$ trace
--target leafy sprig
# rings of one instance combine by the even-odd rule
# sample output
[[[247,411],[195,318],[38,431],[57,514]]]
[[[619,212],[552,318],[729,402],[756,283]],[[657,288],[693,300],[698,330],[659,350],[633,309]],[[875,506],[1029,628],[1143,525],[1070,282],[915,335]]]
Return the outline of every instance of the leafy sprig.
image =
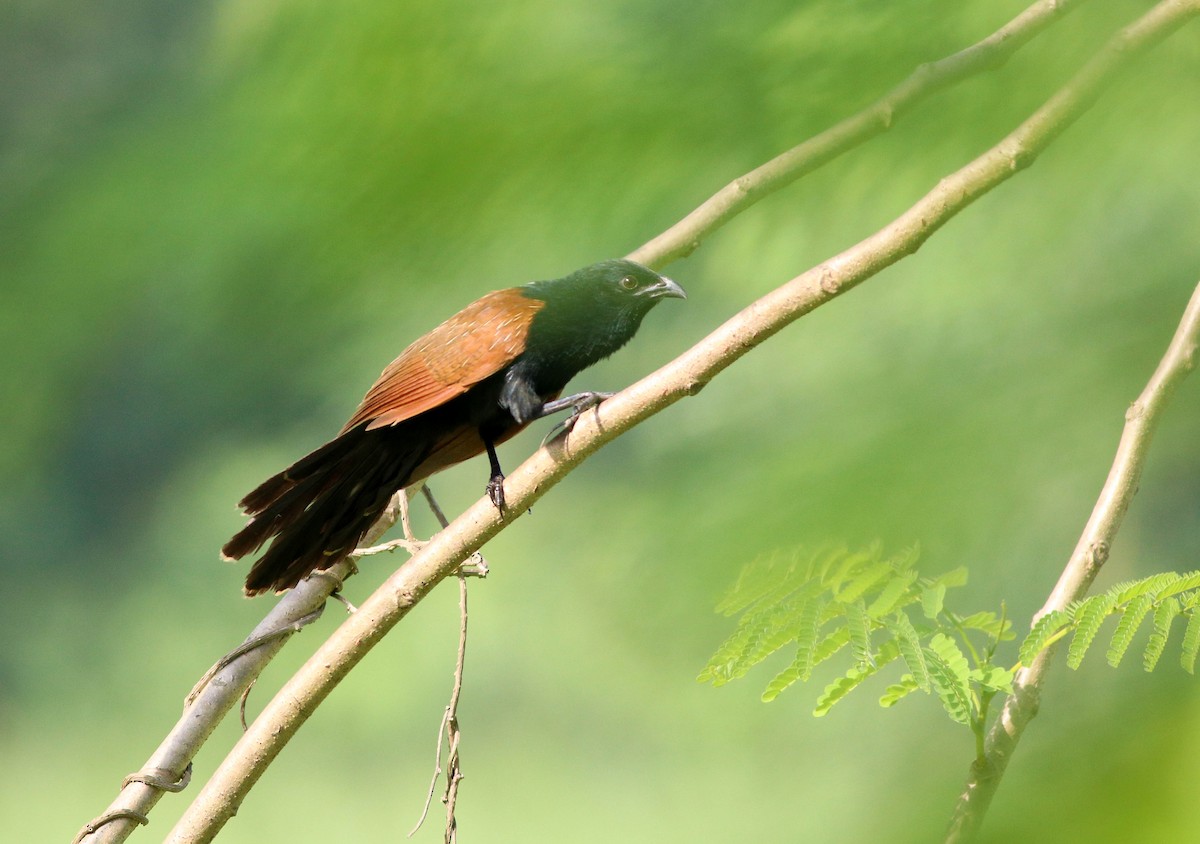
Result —
[[[1008,620],[989,611],[963,617],[945,609],[947,591],[966,583],[967,571],[961,567],[934,578],[923,577],[914,567],[919,555],[916,546],[886,558],[879,543],[857,552],[834,546],[769,554],[748,564],[716,609],[729,616],[741,613],[735,628],[697,679],[718,686],[740,677],[775,653],[792,646],[793,660],[769,681],[761,697],[768,702],[798,681],[809,680],[817,666],[846,650],[851,665],[820,694],[813,713],[820,717],[876,673],[897,662],[907,670],[882,693],[879,703],[888,708],[916,691],[936,695],[951,718],[982,733],[989,701],[998,692],[1011,690],[1012,672],[991,662],[998,642],[1013,638]]]
[[[719,686],[738,678],[779,651],[791,648],[792,660],[767,683],[761,698],[770,702],[795,683],[809,680],[818,666],[844,653],[850,664],[818,696],[813,713],[820,718],[866,681],[896,663],[903,671],[878,699],[885,709],[919,691],[936,697],[951,719],[972,729],[981,757],[989,708],[996,694],[1011,694],[1014,672],[1069,635],[1067,663],[1078,669],[1109,618],[1117,618],[1106,651],[1109,664],[1119,666],[1143,627],[1151,628],[1141,656],[1144,669],[1153,671],[1167,649],[1177,617],[1184,618],[1179,664],[1191,674],[1200,651],[1200,571],[1162,574],[1123,583],[1038,619],[1018,648],[1018,662],[1010,668],[996,663],[995,654],[1000,642],[1015,638],[1003,613],[982,612],[961,616],[947,609],[948,592],[967,583],[966,568],[958,568],[937,577],[923,577],[916,568],[917,547],[886,557],[878,543],[854,553],[841,546],[824,546],[813,551],[799,549],[765,555],[745,566],[716,609],[728,616],[740,615],[734,630],[709,661],[697,679]]]

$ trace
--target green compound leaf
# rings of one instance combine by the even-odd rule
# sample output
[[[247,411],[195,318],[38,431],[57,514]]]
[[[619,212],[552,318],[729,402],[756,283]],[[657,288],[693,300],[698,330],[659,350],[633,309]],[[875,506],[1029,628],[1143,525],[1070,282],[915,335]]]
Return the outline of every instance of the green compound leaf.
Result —
[[[926,586],[944,585],[949,588],[964,586],[968,581],[968,569],[964,566],[949,571],[929,581]]]
[[[1185,591],[1194,590],[1200,587],[1200,571],[1193,571],[1178,575],[1178,580],[1160,590],[1156,595],[1159,599],[1178,594]]]
[[[827,589],[836,594],[842,589],[843,585],[859,574],[867,565],[877,561],[881,553],[881,545],[876,541],[864,551],[850,554],[845,554],[825,567],[826,572],[822,579]]]
[[[878,672],[880,668],[895,660],[899,654],[894,642],[887,642],[880,648],[874,665],[865,667],[856,666],[851,668],[842,676],[827,686],[818,700],[813,713],[815,717],[823,717],[830,709],[869,677]]]
[[[1171,624],[1180,611],[1179,602],[1173,597],[1167,597],[1158,607],[1155,612],[1152,632],[1143,656],[1143,666],[1147,672],[1153,671],[1165,649],[1169,636]]]
[[[889,708],[912,693],[921,688],[912,674],[904,674],[898,682],[887,687],[884,694],[880,698],[879,703],[882,707]]]
[[[971,680],[979,685],[984,689],[1009,694],[1013,693],[1012,683],[1014,674],[1011,670],[996,665],[988,665],[978,669],[973,669],[970,673]]]
[[[927,619],[935,620],[942,611],[947,587],[945,583],[938,583],[922,591],[921,596],[922,611]]]
[[[1200,651],[1200,611],[1196,610],[1195,603],[1193,602],[1185,630],[1180,661],[1181,667],[1189,673],[1193,673],[1197,656]]]
[[[817,643],[819,632],[821,612],[825,602],[821,599],[815,598],[805,602],[797,621],[797,651],[795,659],[801,672],[799,680],[807,680],[814,666],[813,653]]]
[[[849,642],[849,631],[845,626],[826,635],[817,645],[814,649],[811,657],[812,667],[814,668],[833,656]]]
[[[851,668],[846,674],[827,686],[818,700],[813,713],[814,717],[822,717],[828,713],[830,709],[875,672],[869,669]]]
[[[1071,621],[1070,614],[1062,611],[1054,610],[1039,618],[1021,645],[1019,651],[1019,661],[1027,667],[1045,647],[1051,638]]]
[[[886,621],[886,625],[894,640],[905,663],[921,690],[927,692],[931,690],[931,680],[928,665],[919,635],[905,612],[899,611]]]
[[[885,580],[895,575],[892,562],[888,559],[870,564],[852,578],[841,590],[836,593],[836,600],[848,604],[855,602]]]
[[[1072,669],[1078,668],[1103,623],[1112,612],[1116,602],[1116,596],[1110,592],[1101,595],[1090,597],[1080,603],[1074,611],[1075,630],[1068,651],[1067,665]]]
[[[1151,576],[1138,581],[1124,582],[1109,590],[1116,593],[1116,601],[1118,605],[1129,603],[1140,597],[1147,596],[1154,598],[1162,591],[1176,584],[1181,575],[1171,572],[1167,572]]]
[[[865,605],[862,600],[858,600],[846,607],[846,614],[847,628],[856,664],[861,667],[873,665],[874,661],[871,644],[871,623],[868,617]]]
[[[946,711],[954,721],[970,727],[974,714],[974,707],[970,684],[970,669],[966,658],[954,640],[945,634],[940,632],[934,635],[925,651],[929,672],[934,688]]]
[[[910,591],[920,574],[914,570],[906,570],[898,573],[893,579],[889,580],[872,603],[867,607],[867,614],[874,620],[880,620],[902,604],[911,601]]]
[[[982,632],[994,641],[1005,641],[1013,639],[1015,635],[1012,631],[1012,621],[1006,618],[1002,619],[994,612],[987,611],[972,614],[959,620],[958,625],[964,629],[974,629]]]
[[[1144,591],[1139,593],[1125,609],[1115,631],[1107,653],[1107,659],[1110,665],[1115,668],[1119,665],[1130,645],[1135,634],[1153,605],[1153,598]]]

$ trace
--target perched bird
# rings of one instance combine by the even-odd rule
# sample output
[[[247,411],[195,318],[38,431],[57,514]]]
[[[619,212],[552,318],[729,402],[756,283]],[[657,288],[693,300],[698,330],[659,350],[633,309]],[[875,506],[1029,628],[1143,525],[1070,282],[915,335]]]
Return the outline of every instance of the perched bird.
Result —
[[[487,491],[494,504],[503,512],[503,474],[494,448],[536,419],[570,408],[576,414],[606,398],[605,394],[586,392],[558,398],[573,375],[617,351],[633,337],[647,312],[662,298],[686,298],[678,284],[631,260],[610,260],[586,267],[567,276],[488,293],[410,345],[382,373],[338,436],[258,486],[239,503],[251,521],[222,547],[222,557],[233,561],[255,552],[273,536],[269,549],[252,567],[245,584],[246,595],[286,590],[314,571],[326,569],[350,555],[396,491],[486,450],[491,464]]]

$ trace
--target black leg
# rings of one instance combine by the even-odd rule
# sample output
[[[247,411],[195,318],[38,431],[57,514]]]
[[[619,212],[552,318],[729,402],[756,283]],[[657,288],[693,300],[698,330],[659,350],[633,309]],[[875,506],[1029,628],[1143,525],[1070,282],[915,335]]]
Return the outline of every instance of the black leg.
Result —
[[[490,477],[486,489],[489,498],[499,511],[503,512],[505,503],[503,485],[504,477],[493,442],[486,438],[484,440],[490,464]]]

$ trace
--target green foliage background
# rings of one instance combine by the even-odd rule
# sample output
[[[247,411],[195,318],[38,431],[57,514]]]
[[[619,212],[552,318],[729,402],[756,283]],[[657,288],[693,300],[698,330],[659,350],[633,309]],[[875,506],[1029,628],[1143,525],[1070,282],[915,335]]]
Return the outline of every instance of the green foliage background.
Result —
[[[109,2],[89,5],[15,0],[0,8],[0,431],[0,559],[9,598],[0,620],[0,815],[14,840],[65,840],[102,808],[170,727],[192,682],[267,610],[239,596],[243,569],[218,562],[217,547],[240,524],[232,505],[254,482],[334,433],[380,368],[412,338],[481,293],[630,251],[733,177],[872,100],[916,66],[978,40],[1026,2],[568,2],[446,3]],[[805,693],[761,704],[759,683],[704,687],[694,677],[728,629],[711,608],[743,562],[775,547],[836,541],[920,547],[930,572],[970,565],[964,605],[993,606],[1002,596],[1019,628],[1039,604],[1069,553],[1105,476],[1126,408],[1147,379],[1200,272],[1200,33],[1193,24],[1152,54],[1029,171],[981,201],[905,262],[775,338],[706,389],[600,453],[488,549],[494,575],[474,589],[464,726],[461,832],[472,841],[932,840],[940,833],[972,753],[968,735],[916,700],[883,712],[868,694],[815,721]],[[614,390],[680,352],[752,298],[874,230],[1021,120],[1107,35],[1151,4],[1114,0],[1087,5],[996,72],[938,97],[882,138],[755,208],[670,272],[691,295],[654,312],[634,345],[586,376],[587,387]],[[1200,772],[1200,693],[1192,676],[1094,660],[1058,673],[993,809],[983,840],[1180,841],[1195,836],[1194,787]],[[439,590],[341,686],[260,783],[222,841],[394,840],[418,815],[453,661],[455,590]],[[1200,544],[1200,384],[1187,383],[1161,430],[1137,500],[1100,584],[1196,565]],[[337,620],[334,609],[269,668],[251,702],[254,710]],[[479,497],[486,470],[469,463],[435,484],[452,512]],[[189,798],[165,797],[145,834],[162,836]],[[203,779],[236,735],[227,723],[196,762]],[[396,561],[375,560],[348,589],[364,596]],[[537,446],[541,428],[504,447],[509,467]],[[417,840],[440,840],[436,821]]]

